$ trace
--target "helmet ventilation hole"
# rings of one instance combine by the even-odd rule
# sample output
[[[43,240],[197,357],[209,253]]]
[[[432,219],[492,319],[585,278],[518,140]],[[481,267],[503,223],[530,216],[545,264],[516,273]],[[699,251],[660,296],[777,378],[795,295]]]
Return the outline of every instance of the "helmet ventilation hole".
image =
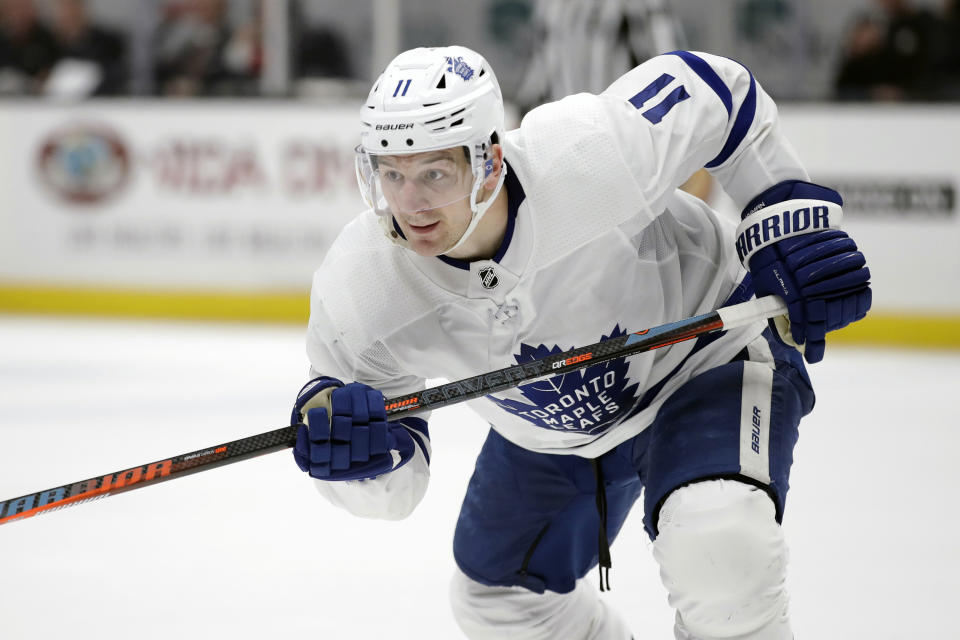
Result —
[[[408,147],[412,146],[414,145],[414,141],[411,139],[406,139],[406,143]]]

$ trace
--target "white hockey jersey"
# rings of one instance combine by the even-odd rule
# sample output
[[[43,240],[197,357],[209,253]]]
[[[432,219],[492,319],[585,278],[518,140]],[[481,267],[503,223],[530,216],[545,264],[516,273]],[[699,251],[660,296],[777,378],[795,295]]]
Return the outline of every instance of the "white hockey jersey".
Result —
[[[742,64],[705,53],[677,52],[656,57],[627,73],[600,95],[580,94],[534,109],[503,141],[511,222],[502,246],[494,259],[469,262],[419,256],[386,240],[372,211],[347,224],[314,277],[307,347],[312,369],[318,374],[367,383],[391,397],[423,389],[426,378],[459,379],[709,311],[725,303],[745,274],[734,253],[734,222],[725,220],[701,201],[676,189],[698,169],[706,166],[740,206],[767,187],[785,179],[808,179],[804,170],[778,129],[776,107]],[[596,457],[648,427],[665,398],[690,378],[730,359],[761,334],[764,323],[729,332],[695,352],[692,341],[591,367],[471,401],[471,406],[508,440],[536,452]],[[410,512],[426,489],[427,459],[420,453],[407,466],[368,482],[316,482],[332,501],[360,515],[396,518]]]

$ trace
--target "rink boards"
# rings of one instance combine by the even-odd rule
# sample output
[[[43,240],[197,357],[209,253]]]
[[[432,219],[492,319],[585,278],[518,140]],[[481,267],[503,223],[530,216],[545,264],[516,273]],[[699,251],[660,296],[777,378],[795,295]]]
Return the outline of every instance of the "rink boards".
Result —
[[[0,186],[7,195],[0,217],[0,311],[192,318],[302,323],[306,319],[309,279],[338,230],[362,208],[353,173],[356,112],[355,104],[274,102],[88,102],[77,105],[19,102],[0,103],[0,127],[8,147],[0,162]],[[874,280],[874,312],[866,321],[837,334],[836,340],[960,347],[960,227],[956,198],[960,177],[960,154],[949,142],[960,138],[960,115],[948,109],[922,106],[787,106],[781,108],[783,128],[809,168],[812,180],[837,187],[845,196],[844,225],[866,253]],[[729,215],[736,215],[721,193],[714,203]]]

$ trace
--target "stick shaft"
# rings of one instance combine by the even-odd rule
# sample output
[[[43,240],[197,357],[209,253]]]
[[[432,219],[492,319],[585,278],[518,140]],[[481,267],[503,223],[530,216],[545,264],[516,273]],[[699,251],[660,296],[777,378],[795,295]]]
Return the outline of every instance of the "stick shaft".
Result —
[[[549,376],[558,375],[612,359],[630,356],[674,344],[717,331],[726,330],[785,313],[787,307],[773,296],[745,302],[708,313],[618,337],[568,351],[386,400],[387,417],[394,420],[410,415],[463,402]],[[184,454],[0,502],[0,524],[6,523],[218,467],[295,446],[297,429],[296,424]]]
[[[87,502],[232,463],[291,447],[296,439],[296,425],[282,428],[123,470],[99,476],[0,502],[0,525],[13,521]]]
[[[528,362],[515,365],[391,399],[386,401],[388,419],[396,419],[424,411],[440,408],[517,386],[543,377],[557,375],[609,360],[633,355],[685,341],[712,332],[731,329],[785,313],[787,306],[776,296],[767,296],[723,308],[719,310],[666,324],[646,330],[621,336]]]

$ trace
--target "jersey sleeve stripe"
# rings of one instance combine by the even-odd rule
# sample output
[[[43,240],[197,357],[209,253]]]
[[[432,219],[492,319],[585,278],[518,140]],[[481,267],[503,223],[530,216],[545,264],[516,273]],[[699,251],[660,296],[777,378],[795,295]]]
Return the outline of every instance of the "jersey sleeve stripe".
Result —
[[[424,433],[405,420],[401,420],[401,424],[405,427],[420,449],[424,456],[425,460],[428,465],[430,464],[430,454],[425,442],[426,437]],[[425,422],[424,424],[424,430],[425,428]]]
[[[728,87],[710,65],[704,60],[698,56],[687,51],[673,51],[665,55],[674,55],[680,57],[707,85],[711,87],[718,96],[724,105],[729,117],[732,113],[732,95]]]
[[[671,74],[664,73],[628,100],[635,108],[639,109],[643,107],[646,102],[655,96],[665,87],[675,79]]]
[[[406,417],[398,421],[409,429],[413,430],[429,438],[428,428],[428,424],[424,419],[413,417]]]
[[[675,89],[661,102],[653,107],[642,113],[642,116],[653,124],[659,123],[666,114],[678,103],[690,97],[684,87],[680,86]]]
[[[721,151],[715,158],[704,166],[710,168],[718,166],[727,160],[740,144],[752,125],[756,110],[756,86],[754,78],[750,73],[750,84],[748,92],[739,110],[733,127]]]
[[[727,160],[741,143],[752,125],[756,110],[756,84],[754,78],[747,69],[750,79],[750,85],[746,96],[738,111],[732,130],[719,154],[704,166],[707,168],[715,168]],[[720,99],[727,111],[728,117],[732,116],[733,108],[733,100],[731,91],[712,67],[703,59],[689,51],[674,51],[666,55],[675,55],[679,57],[707,84],[713,89]]]

